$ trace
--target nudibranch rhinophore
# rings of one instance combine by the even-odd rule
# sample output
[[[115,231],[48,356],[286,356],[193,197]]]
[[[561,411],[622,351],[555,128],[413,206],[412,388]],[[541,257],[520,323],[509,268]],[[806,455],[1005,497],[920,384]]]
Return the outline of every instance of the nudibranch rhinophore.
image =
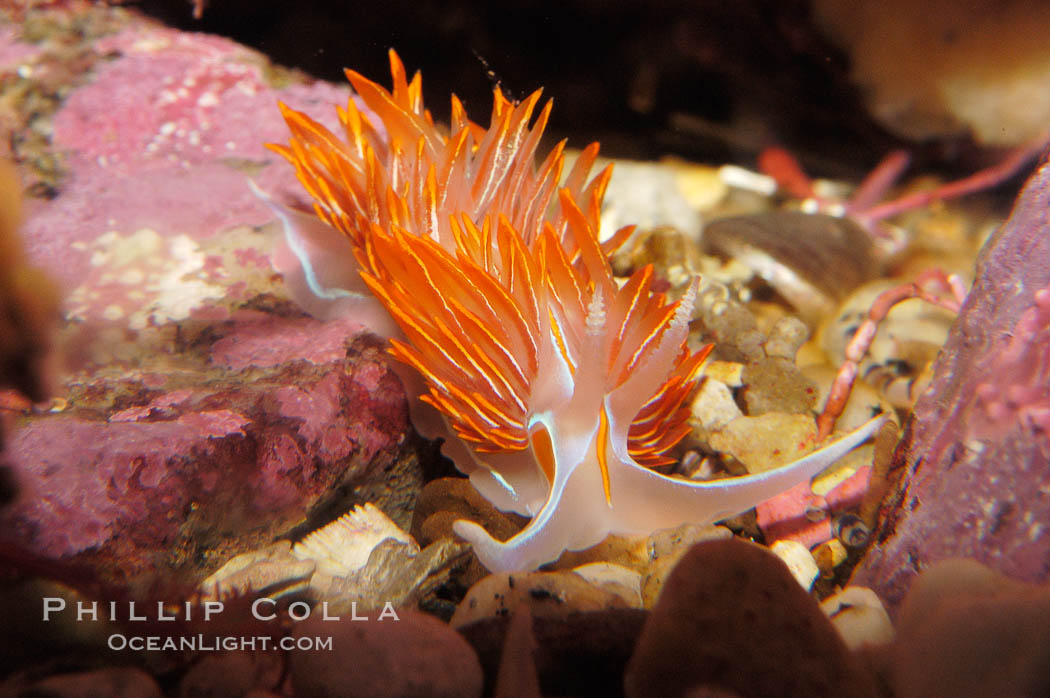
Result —
[[[313,199],[316,218],[280,211],[288,247],[302,267],[297,287],[327,299],[360,298],[365,288],[385,308],[401,333],[391,341],[391,354],[413,371],[403,371],[415,425],[427,436],[446,436],[444,451],[496,507],[532,517],[525,528],[507,541],[497,541],[475,522],[457,521],[453,530],[471,543],[481,562],[492,571],[531,569],[557,558],[566,550],[590,547],[611,534],[645,533],[690,522],[711,522],[745,510],[809,478],[869,437],[881,423],[881,417],[783,468],[761,474],[710,482],[698,482],[662,475],[651,467],[672,461],[666,453],[688,433],[686,398],[693,392],[710,346],[691,353],[686,342],[698,282],[677,301],[653,290],[653,268],[638,269],[622,286],[614,280],[608,256],[631,232],[628,227],[601,242],[598,216],[611,168],[587,179],[597,155],[597,143],[582,152],[563,181],[564,143],[559,143],[537,168],[533,158],[550,111],[549,101],[529,128],[540,92],[515,105],[496,88],[490,128],[474,125],[454,96],[448,135],[437,128],[422,103],[419,73],[409,82],[399,58],[391,50],[392,92],[350,70],[346,74],[365,105],[382,121],[385,136],[353,102],[339,111],[345,142],[309,117],[281,105],[291,132],[290,144],[270,146],[294,165],[299,180]]]

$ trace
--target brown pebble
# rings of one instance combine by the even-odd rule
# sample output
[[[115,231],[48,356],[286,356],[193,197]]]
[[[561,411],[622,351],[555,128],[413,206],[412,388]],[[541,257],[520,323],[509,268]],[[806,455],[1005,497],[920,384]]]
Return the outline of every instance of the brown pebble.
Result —
[[[303,698],[335,696],[368,696],[372,698],[474,698],[481,695],[483,679],[477,655],[463,637],[437,618],[409,609],[397,610],[399,619],[378,620],[378,614],[371,615],[369,621],[354,621],[345,615],[339,622],[325,621],[316,614],[297,624],[295,638],[332,637],[331,650],[297,651],[290,653],[291,679],[296,696]]]
[[[199,698],[244,695],[253,690],[277,688],[281,680],[284,664],[283,655],[277,652],[230,651],[218,654],[204,654],[185,674],[179,684],[178,697],[183,698]]]
[[[56,675],[43,679],[20,691],[17,695],[32,696],[47,696],[53,698],[81,698],[97,696],[105,696],[111,698],[159,698],[163,695],[158,685],[150,675],[139,669],[128,667],[113,667],[94,671]]]
[[[638,609],[610,609],[602,611],[582,612],[556,617],[534,616],[532,626],[536,647],[533,656],[543,696],[598,696],[612,698],[622,695],[622,669],[630,655],[648,612]],[[506,635],[511,619],[507,615],[482,619],[459,630],[476,650],[485,670],[486,682],[485,695],[492,695]]]
[[[1050,696],[1050,584],[1031,585],[1018,582],[972,560],[952,559],[939,562],[923,572],[912,586],[900,612],[897,643],[893,646],[889,666],[895,696],[899,698],[976,698],[986,696]]]
[[[541,694],[535,660],[536,641],[532,630],[533,618],[528,605],[521,602],[512,615],[504,637],[495,689],[493,694],[494,698],[541,698]]]
[[[857,664],[818,605],[797,583],[785,565],[771,553],[757,545],[734,539],[699,543],[686,554],[668,578],[630,660],[625,677],[625,694],[630,698],[648,696],[680,697],[701,686],[709,691],[719,689],[745,696],[848,696],[863,698],[876,695],[872,678]]]

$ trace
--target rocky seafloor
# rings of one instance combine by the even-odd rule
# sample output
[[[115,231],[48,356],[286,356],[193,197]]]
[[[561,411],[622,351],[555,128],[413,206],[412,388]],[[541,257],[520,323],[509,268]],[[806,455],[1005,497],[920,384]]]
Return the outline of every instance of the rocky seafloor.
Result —
[[[1050,165],[1039,163],[1007,221],[987,198],[924,208],[897,221],[913,237],[904,259],[869,264],[855,281],[834,256],[813,305],[791,305],[791,289],[768,286],[739,249],[748,232],[702,233],[713,219],[768,212],[783,201],[761,190],[761,177],[704,165],[620,163],[602,224],[642,223],[642,231],[613,261],[619,271],[652,261],[670,290],[702,273],[694,341],[718,343],[692,407],[692,433],[677,451],[680,475],[704,478],[761,471],[784,463],[784,443],[813,441],[815,420],[843,351],[842,326],[855,329],[872,301],[855,287],[900,282],[934,262],[974,283],[957,317],[910,300],[894,311],[839,422],[846,429],[880,410],[898,417],[876,440],[821,477],[717,526],[688,526],[634,538],[613,538],[532,572],[490,575],[451,531],[452,520],[473,519],[501,538],[520,530],[522,518],[495,510],[410,425],[404,394],[380,341],[346,317],[315,319],[293,303],[269,261],[280,227],[248,186],[299,197],[292,168],[263,145],[288,139],[277,100],[331,123],[350,90],[272,66],[264,57],[223,38],[168,29],[125,9],[61,4],[0,25],[0,118],[21,183],[5,188],[0,233],[3,333],[0,559],[3,695],[554,695],[827,696],[1044,695],[1050,688],[1050,545],[1050,382],[1046,370],[1050,309]],[[194,650],[135,649],[121,641],[198,637]],[[795,251],[780,260],[804,270],[807,253]],[[251,649],[223,645],[221,638],[256,639]]]

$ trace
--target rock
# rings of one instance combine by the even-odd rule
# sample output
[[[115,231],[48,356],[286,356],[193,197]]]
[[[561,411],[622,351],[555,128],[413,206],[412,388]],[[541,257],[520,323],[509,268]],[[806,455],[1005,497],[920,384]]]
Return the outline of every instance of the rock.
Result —
[[[692,524],[686,524],[677,528],[654,532],[648,539],[649,564],[646,569],[642,587],[642,599],[644,608],[651,608],[655,605],[668,576],[683,556],[697,543],[713,540],[725,540],[732,536],[731,531],[723,526],[699,526]]]
[[[842,541],[837,538],[833,538],[816,546],[811,552],[813,557],[816,562],[822,576],[830,578],[834,576],[834,569],[844,562],[845,562],[848,556],[848,552]]]
[[[919,141],[954,138],[969,134],[978,142],[993,146],[1015,145],[1039,136],[1050,118],[1050,101],[1041,87],[1050,79],[1050,63],[1043,49],[1050,37],[1050,11],[1044,3],[1023,0],[1005,5],[989,0],[969,3],[963,6],[944,0],[920,6],[901,0],[854,8],[831,0],[821,0],[813,5],[815,20],[833,42],[849,53],[852,77],[875,119],[884,127],[902,137]]]
[[[797,695],[816,696],[876,696],[873,679],[862,671],[816,603],[798,584],[782,562],[763,548],[735,539],[697,544],[682,559],[668,579],[637,644],[627,668],[624,682],[626,696],[683,696],[696,687],[733,691],[743,696]]]
[[[797,353],[801,346],[805,343],[809,336],[809,328],[799,319],[793,316],[786,316],[776,321],[771,329],[763,347],[768,357],[784,359],[794,361]]]
[[[555,696],[579,696],[586,695],[615,697],[622,694],[622,675],[618,668],[626,664],[648,612],[635,609],[611,609],[552,617],[535,617],[531,626],[536,646],[533,655],[542,695]],[[485,696],[492,693],[510,620],[508,615],[479,620],[460,629],[461,633],[476,650],[485,670],[486,682]]]
[[[199,698],[231,696],[243,696],[254,690],[276,689],[283,678],[284,656],[277,652],[262,652],[233,651],[219,654],[205,654],[186,672],[179,683],[178,698]]]
[[[743,375],[744,389],[742,393],[746,413],[752,417],[771,412],[779,412],[791,414],[809,414],[816,402],[816,389],[812,382],[801,373],[792,358],[769,357],[745,364]]]
[[[744,415],[734,400],[732,392],[726,384],[706,375],[691,404],[691,414],[690,425],[701,435],[719,431],[738,418]]]
[[[833,532],[828,504],[825,498],[814,493],[809,482],[804,482],[756,506],[757,523],[768,544],[782,539],[796,541],[809,548],[832,538]]]
[[[539,682],[535,661],[536,641],[532,630],[533,620],[528,605],[523,603],[513,612],[504,637],[494,692],[494,698],[541,698]]]
[[[612,593],[621,598],[628,607],[635,608],[642,608],[641,588],[643,579],[639,572],[616,564],[603,562],[594,562],[574,568],[572,572],[578,575],[590,583]]]
[[[894,628],[882,603],[872,590],[861,587],[850,586],[824,600],[821,604],[821,608],[829,618],[848,648],[854,651],[866,647],[886,645],[894,640]]]
[[[627,535],[623,536],[611,534],[595,546],[579,551],[565,551],[559,559],[550,566],[554,569],[575,569],[581,566],[593,563],[611,563],[644,573],[650,562],[650,555],[649,551],[650,537],[643,535]]]
[[[34,417],[13,436],[5,460],[16,471],[23,493],[0,517],[11,539],[43,555],[54,557],[90,556],[120,578],[132,578],[159,565],[197,572],[195,564],[214,565],[216,561],[284,535],[311,518],[323,518],[333,507],[346,508],[343,492],[353,487],[367,496],[369,481],[383,481],[382,489],[397,490],[383,505],[392,510],[404,505],[420,475],[404,437],[408,419],[398,381],[376,358],[359,358],[346,365],[344,358],[319,365],[295,359],[274,367],[254,366],[240,374],[180,373],[179,377],[136,373],[95,382],[90,397],[63,413]],[[281,344],[289,328],[274,320],[271,342]],[[321,326],[313,320],[302,329]],[[226,330],[237,332],[236,320]]]
[[[873,447],[861,446],[843,457],[840,461],[809,483],[802,483],[756,506],[758,524],[768,544],[780,540],[797,541],[809,548],[825,543],[844,530],[839,524],[845,521],[845,517],[857,518],[852,512],[858,510],[868,490],[872,469]],[[852,537],[850,545],[855,548],[864,545],[868,539]],[[867,529],[850,529],[855,537]]]
[[[18,695],[38,695],[56,698],[90,698],[94,697],[129,698],[161,698],[163,694],[159,686],[150,675],[139,669],[128,667],[113,667],[84,672],[54,675],[20,688]],[[0,685],[0,692],[4,692],[3,685]]]
[[[1050,229],[1045,213],[1050,203],[1050,166],[1044,161],[1023,190],[1007,223],[987,241],[979,260],[977,279],[937,361],[929,389],[920,397],[893,464],[895,483],[882,508],[881,520],[873,538],[878,542],[859,565],[850,583],[873,588],[893,614],[919,571],[937,561],[951,557],[969,557],[1017,579],[1039,583],[1050,579],[1046,558],[1050,499],[1044,494],[1050,486],[1050,379],[1044,370],[1050,346]]]
[[[747,416],[738,418],[710,438],[710,446],[720,452],[728,453],[745,465],[749,473],[759,473],[785,465],[804,455],[816,445],[815,437],[816,429],[813,418],[808,414],[788,414],[780,412],[768,412],[759,416]]]
[[[1050,585],[1029,585],[1007,578],[970,560],[945,560],[934,565],[916,579],[900,612],[898,640],[892,650],[890,665],[894,695],[900,698],[916,698],[928,696],[1038,696],[1050,693]]]
[[[699,238],[701,226],[700,217],[682,193],[676,173],[665,165],[657,163],[618,161],[615,166],[607,194],[609,201],[600,214],[602,231],[615,231],[626,225],[636,225],[643,230],[667,226],[676,229],[684,237],[695,242]]]
[[[482,619],[508,615],[521,603],[528,604],[533,617],[562,616],[572,613],[627,607],[628,603],[620,595],[588,581],[580,575],[565,571],[553,572],[502,573],[489,575],[470,588],[451,619],[450,624],[453,628],[459,628]]]
[[[482,696],[483,677],[477,655],[465,639],[437,618],[406,609],[397,611],[399,619],[353,621],[346,617],[337,622],[323,621],[316,615],[296,625],[295,638],[331,637],[331,651],[302,651],[290,653],[291,682],[297,696],[305,698],[338,695],[354,695],[397,698],[425,697],[470,698]]]
[[[47,360],[53,345],[53,331],[59,317],[57,291],[44,274],[28,265],[19,232],[21,221],[21,184],[14,167],[4,160],[0,160],[0,390],[11,388],[19,391],[31,400],[41,401],[50,395],[55,379],[53,371]],[[0,447],[3,443],[3,435],[0,431]]]
[[[0,30],[0,72],[21,77],[4,83],[5,116],[29,192],[47,193],[25,201],[26,262],[42,269],[64,288],[67,299],[55,342],[67,369],[55,387],[66,409],[23,417],[5,453],[3,469],[17,480],[22,496],[4,510],[0,523],[12,541],[40,555],[92,563],[110,580],[127,580],[154,569],[201,578],[230,556],[267,544],[283,534],[327,520],[356,502],[377,501],[404,526],[421,479],[410,440],[403,392],[379,345],[370,344],[351,317],[325,321],[310,318],[286,301],[287,290],[269,259],[280,227],[247,185],[249,177],[275,196],[300,190],[293,171],[264,144],[285,139],[287,129],[275,104],[279,100],[300,108],[346,101],[349,89],[304,80],[274,68],[260,55],[223,38],[176,31],[115,7],[34,9],[34,25],[46,39],[23,39],[30,28]]]

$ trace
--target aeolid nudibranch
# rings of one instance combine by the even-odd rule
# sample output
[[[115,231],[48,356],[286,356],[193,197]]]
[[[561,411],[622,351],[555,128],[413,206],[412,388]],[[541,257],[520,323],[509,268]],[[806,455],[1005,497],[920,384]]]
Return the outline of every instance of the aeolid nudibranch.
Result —
[[[408,81],[400,59],[391,50],[392,92],[350,70],[346,74],[362,101],[382,120],[384,135],[352,101],[339,114],[346,141],[303,114],[281,106],[291,132],[289,145],[270,146],[294,165],[299,180],[313,199],[317,219],[275,208],[285,225],[286,242],[302,272],[299,287],[324,300],[355,299],[358,311],[383,321],[368,305],[368,290],[396,322],[390,352],[413,371],[403,371],[415,424],[425,436],[446,436],[444,451],[496,507],[532,517],[525,529],[501,543],[472,521],[457,521],[453,530],[471,543],[481,562],[492,571],[530,569],[557,558],[564,550],[590,547],[611,534],[645,533],[690,522],[708,523],[745,510],[812,476],[870,436],[882,421],[877,419],[787,466],[763,474],[701,483],[663,475],[652,469],[688,431],[686,399],[693,391],[710,346],[692,354],[686,344],[697,282],[677,301],[653,291],[653,268],[638,269],[622,286],[615,281],[607,257],[631,232],[624,228],[602,244],[599,237],[599,214],[611,168],[588,180],[598,150],[596,143],[584,150],[563,180],[563,142],[536,167],[534,156],[551,109],[548,101],[530,128],[540,92],[515,105],[497,87],[489,129],[471,123],[455,96],[447,136],[422,106],[420,74]]]

